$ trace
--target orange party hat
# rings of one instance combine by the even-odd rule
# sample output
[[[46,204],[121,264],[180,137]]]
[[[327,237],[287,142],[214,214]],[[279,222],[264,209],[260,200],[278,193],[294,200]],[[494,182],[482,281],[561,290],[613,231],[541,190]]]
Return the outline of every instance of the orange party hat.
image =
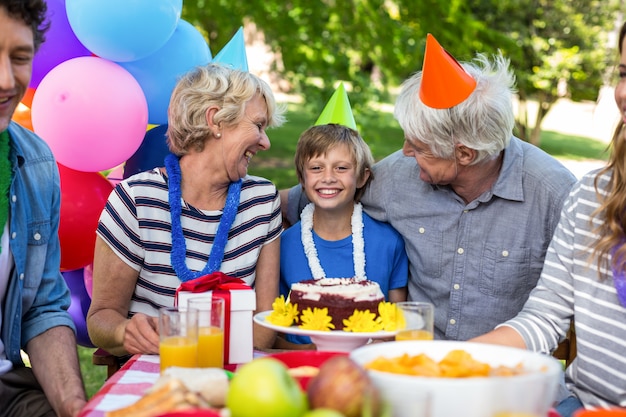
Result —
[[[427,34],[426,46],[422,74],[422,78],[419,95],[423,103],[430,107],[438,109],[446,109],[457,105],[464,101],[474,90],[476,86],[476,81],[459,63],[459,62],[444,49],[431,34]]]
[[[343,125],[356,130],[357,128],[348,97],[343,84],[341,82],[333,94],[315,123],[315,125],[320,125],[332,123]]]

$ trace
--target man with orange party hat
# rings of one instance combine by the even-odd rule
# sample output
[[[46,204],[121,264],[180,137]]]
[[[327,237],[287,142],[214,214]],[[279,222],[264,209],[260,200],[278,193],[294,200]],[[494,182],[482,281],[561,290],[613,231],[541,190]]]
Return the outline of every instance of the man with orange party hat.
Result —
[[[396,102],[394,114],[404,132],[405,141],[402,150],[388,156],[373,167],[374,178],[368,186],[361,201],[367,214],[380,221],[388,222],[403,235],[409,258],[409,299],[435,303],[435,339],[466,340],[484,333],[518,314],[539,277],[548,245],[558,221],[561,207],[576,179],[562,164],[541,150],[513,136],[514,118],[513,104],[514,78],[507,59],[500,55],[489,58],[480,53],[472,61],[461,64],[442,48],[432,35],[428,35],[423,68],[404,82]],[[289,204],[286,214],[289,221],[298,215],[299,193],[295,186],[289,193]]]
[[[378,283],[387,301],[397,302],[407,300],[408,261],[401,235],[389,225],[375,220],[363,212],[359,200],[371,177],[372,156],[369,148],[356,130],[356,125],[345,88],[341,82],[314,125],[301,135],[297,145],[295,160],[296,169],[302,189],[310,201],[302,213],[301,220],[282,234],[281,245],[280,293],[287,298],[292,284],[306,280],[320,280],[325,278],[354,277],[358,280],[370,280]],[[308,336],[282,335],[277,338],[276,348],[314,348]]]

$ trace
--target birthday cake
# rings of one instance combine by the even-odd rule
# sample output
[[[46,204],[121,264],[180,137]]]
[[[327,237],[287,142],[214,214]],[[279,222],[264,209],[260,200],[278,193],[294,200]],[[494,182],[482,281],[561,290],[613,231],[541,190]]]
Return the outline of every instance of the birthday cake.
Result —
[[[363,311],[368,310],[372,313],[378,314],[378,305],[384,301],[384,296],[377,282],[366,280],[359,280],[355,278],[323,278],[316,280],[307,280],[292,284],[288,302],[297,305],[300,312],[310,308],[312,310],[316,308],[327,308],[335,330],[342,330],[344,326],[344,319],[348,319],[357,310]]]

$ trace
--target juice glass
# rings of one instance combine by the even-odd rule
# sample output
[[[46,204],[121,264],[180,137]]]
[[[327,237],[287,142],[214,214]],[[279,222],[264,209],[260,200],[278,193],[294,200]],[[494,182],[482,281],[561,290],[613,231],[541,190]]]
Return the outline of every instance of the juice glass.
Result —
[[[408,302],[400,302],[396,303],[396,324],[397,332],[395,338],[396,341],[407,340],[433,340],[434,336],[434,306],[432,303],[424,302],[406,301]]]
[[[159,333],[160,341],[159,345],[160,363],[160,369],[162,373],[166,368],[174,366],[181,367],[197,367],[198,331],[198,310],[185,308],[183,309],[166,307],[159,310]]]
[[[188,300],[188,308],[198,309],[198,346],[197,357],[198,367],[206,367],[223,368],[224,364],[224,329],[225,303],[224,299],[207,297],[195,297]]]

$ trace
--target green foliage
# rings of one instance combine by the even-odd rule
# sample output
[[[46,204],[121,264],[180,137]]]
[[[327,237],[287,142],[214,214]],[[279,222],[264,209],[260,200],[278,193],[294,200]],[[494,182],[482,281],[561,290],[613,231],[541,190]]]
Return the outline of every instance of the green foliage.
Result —
[[[574,100],[588,99],[595,100],[605,72],[610,63],[607,59],[607,38],[614,25],[617,2],[602,0],[543,0],[499,1],[485,0],[490,6],[498,5],[495,13],[486,13],[488,25],[491,29],[506,35],[511,40],[502,44],[502,49],[506,56],[510,57],[517,77],[519,92],[522,98],[534,97],[541,92],[549,101],[553,102],[560,96],[564,96],[558,90],[560,81],[566,81],[568,93]]]
[[[204,29],[214,52],[219,51],[241,25],[253,22],[263,34],[266,42],[280,60],[276,62],[276,71],[290,83],[290,93],[303,95],[306,109],[319,112],[340,81],[346,82],[356,119],[367,119],[371,114],[370,104],[389,101],[389,89],[398,85],[422,65],[426,33],[432,33],[445,48],[461,61],[472,59],[476,51],[493,54],[499,50],[511,60],[521,101],[534,100],[539,102],[539,113],[535,115],[521,114],[518,120],[518,135],[538,143],[542,120],[559,97],[566,96],[574,100],[595,100],[600,86],[607,78],[607,71],[615,57],[614,46],[607,47],[608,36],[614,27],[621,0],[428,0],[186,0],[183,9],[183,18]],[[533,138],[531,126],[537,126]]]
[[[518,118],[518,135],[539,145],[541,122],[559,97],[568,97],[575,101],[586,100],[596,100],[600,88],[606,80],[607,69],[611,67],[615,56],[615,47],[607,44],[608,37],[615,24],[619,1],[607,0],[483,0],[475,3],[474,11],[485,23],[489,30],[494,32],[487,49],[497,46],[511,61],[516,76],[520,102],[534,100],[538,102],[539,111],[534,117],[525,112],[526,107],[522,105]],[[537,126],[533,132],[529,125]]]
[[[355,115],[367,114],[367,103],[389,101],[389,86],[396,86],[409,75],[421,67],[426,32],[434,32],[444,44],[455,45],[454,51],[461,56],[469,56],[478,44],[474,41],[476,29],[483,26],[470,16],[471,11],[459,0],[396,0],[325,0],[317,1],[303,0],[279,1],[253,0],[220,0],[214,1],[198,0],[184,2],[183,18],[205,29],[212,49],[216,53],[228,41],[237,28],[247,22],[252,22],[263,32],[265,41],[281,60],[277,69],[291,85],[291,92],[305,96],[305,104],[309,110],[319,110],[331,95],[339,81],[346,81]]]

